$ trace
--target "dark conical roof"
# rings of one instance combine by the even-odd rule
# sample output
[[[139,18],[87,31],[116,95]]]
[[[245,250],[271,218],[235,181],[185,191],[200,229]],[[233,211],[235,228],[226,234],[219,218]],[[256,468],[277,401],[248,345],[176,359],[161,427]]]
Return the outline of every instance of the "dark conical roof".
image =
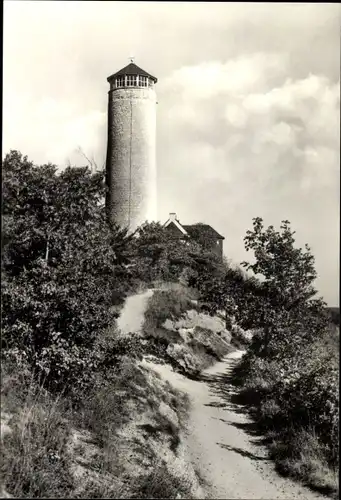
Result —
[[[107,80],[109,82],[114,78],[119,77],[117,76],[134,75],[139,75],[148,77],[152,79],[155,83],[157,82],[157,78],[148,73],[133,63],[132,62],[122,69],[108,77]]]

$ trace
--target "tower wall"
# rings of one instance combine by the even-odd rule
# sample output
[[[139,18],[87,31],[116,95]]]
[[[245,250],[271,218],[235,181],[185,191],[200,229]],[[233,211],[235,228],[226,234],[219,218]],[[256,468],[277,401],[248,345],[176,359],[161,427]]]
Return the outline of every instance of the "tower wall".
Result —
[[[123,88],[109,91],[108,118],[107,182],[108,187],[107,200],[107,209],[112,220],[121,226],[128,226],[133,231],[146,220],[151,221],[156,220],[157,214],[156,183],[156,94],[153,87],[146,88]]]

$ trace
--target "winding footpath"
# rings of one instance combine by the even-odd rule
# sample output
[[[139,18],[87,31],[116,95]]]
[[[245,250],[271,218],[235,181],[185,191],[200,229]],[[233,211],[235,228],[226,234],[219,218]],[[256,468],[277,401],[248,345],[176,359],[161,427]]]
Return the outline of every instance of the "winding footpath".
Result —
[[[327,498],[291,480],[280,476],[275,471],[273,462],[267,458],[267,450],[262,443],[262,437],[257,435],[256,428],[243,407],[234,402],[234,391],[228,380],[234,366],[243,354],[243,351],[236,351],[226,356],[223,361],[217,363],[203,372],[201,381],[193,381],[173,371],[169,365],[159,365],[145,361],[146,363],[174,386],[187,393],[191,401],[190,418],[186,438],[188,454],[203,483],[203,487],[207,492],[207,498],[226,499],[254,499],[311,500]]]
[[[131,332],[138,333],[140,332],[143,324],[144,318],[144,314],[147,304],[148,299],[153,295],[153,289],[149,289],[144,292],[127,297],[119,317],[117,320],[117,326],[121,333],[121,335],[126,335]]]
[[[143,363],[160,374],[163,379],[167,380],[175,387],[187,393],[191,401],[191,407],[187,432],[185,437],[188,456],[203,482],[203,487],[207,493],[206,498],[229,499],[252,499],[313,500],[326,498],[291,480],[280,476],[276,473],[273,463],[267,457],[267,451],[262,442],[262,437],[257,435],[255,426],[247,414],[245,408],[235,402],[235,392],[229,380],[232,369],[245,352],[236,351],[227,355],[224,360],[205,370],[200,381],[191,380],[177,373],[167,364],[157,364],[145,359]],[[129,298],[122,312],[119,324],[122,331],[127,333],[140,330],[143,320],[143,314],[148,298],[153,292],[149,291]]]

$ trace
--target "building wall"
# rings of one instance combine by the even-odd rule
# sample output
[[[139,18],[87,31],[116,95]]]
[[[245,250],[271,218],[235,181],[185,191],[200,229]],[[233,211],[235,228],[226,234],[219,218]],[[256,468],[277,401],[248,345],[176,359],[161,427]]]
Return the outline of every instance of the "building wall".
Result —
[[[157,217],[156,168],[156,94],[153,88],[124,89],[109,90],[108,117],[107,179],[108,192],[107,197],[107,210],[112,220],[121,226],[129,226],[132,231],[145,221],[155,221]]]

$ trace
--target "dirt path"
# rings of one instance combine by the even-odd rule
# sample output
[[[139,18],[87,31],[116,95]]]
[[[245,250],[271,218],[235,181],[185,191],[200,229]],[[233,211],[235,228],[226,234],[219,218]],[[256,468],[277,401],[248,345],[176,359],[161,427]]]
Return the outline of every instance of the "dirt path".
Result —
[[[246,414],[245,409],[233,402],[233,392],[232,387],[228,382],[228,378],[234,365],[242,355],[242,351],[236,351],[228,355],[223,361],[204,371],[203,380],[199,382],[188,379],[174,372],[169,365],[158,365],[145,360],[145,362],[176,387],[184,391],[191,397],[192,405],[187,440],[188,453],[196,469],[207,485],[207,498],[230,499],[293,499],[310,500],[327,498],[309,490],[290,480],[281,477],[275,472],[273,464],[267,457],[266,449],[261,443],[261,438],[255,435],[255,426]]]
[[[126,300],[119,317],[117,320],[117,326],[123,336],[130,332],[134,332],[136,333],[140,332],[144,319],[144,314],[148,299],[153,293],[153,289],[148,289],[147,291],[128,297]]]

